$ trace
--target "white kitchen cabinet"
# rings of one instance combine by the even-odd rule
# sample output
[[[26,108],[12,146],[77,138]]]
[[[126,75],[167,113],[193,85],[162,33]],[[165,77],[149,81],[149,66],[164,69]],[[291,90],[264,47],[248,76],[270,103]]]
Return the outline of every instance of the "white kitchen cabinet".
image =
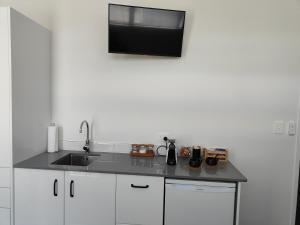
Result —
[[[115,225],[115,201],[116,175],[112,174],[91,173],[83,172],[69,172],[50,170],[22,169],[15,168],[15,225],[106,225]]]
[[[11,204],[10,197],[11,196],[10,192],[10,188],[0,188],[0,208],[5,208],[9,209],[11,208]]]
[[[15,169],[15,225],[64,225],[64,171],[26,169]]]
[[[239,202],[239,186],[235,183],[210,182],[200,181],[166,179],[166,183],[163,177],[105,174],[99,173],[64,171],[25,169],[15,168],[15,225],[163,225],[203,225],[229,225],[238,224]],[[1,221],[11,221],[9,209],[5,210],[9,206],[9,200],[6,196],[9,189],[0,187],[0,200],[3,199],[2,212],[0,209],[0,225],[7,224]],[[211,216],[212,211],[216,216]]]
[[[9,63],[10,53],[10,44],[9,46],[10,41],[9,22],[9,11],[5,8],[0,7],[0,67],[0,101],[1,105],[0,116],[0,139],[1,145],[0,152],[1,155],[0,160],[0,167],[5,167],[9,168],[11,165],[11,153],[10,134],[9,129],[10,131],[10,120],[9,118],[11,109],[10,108],[10,98],[9,100],[10,92],[10,67]]]
[[[1,106],[0,115],[0,141],[1,145],[0,152],[0,188],[12,188],[12,165],[41,152],[46,151],[47,141],[47,126],[50,122],[50,54],[50,49],[51,33],[46,29],[9,7],[0,7],[0,102]],[[10,191],[11,194],[6,203],[11,209],[7,209],[0,213],[0,217],[1,225],[7,225],[14,224],[13,219],[13,214],[9,215],[10,220],[7,219],[7,213],[13,212],[13,191]]]
[[[11,186],[11,170],[12,169],[8,168],[3,167],[5,168],[0,168],[0,187],[5,188],[10,188]]]
[[[11,113],[10,94],[11,93],[10,86],[10,66],[9,62],[10,54],[10,46],[9,17],[9,13],[7,9],[0,7],[0,102],[1,106],[0,115],[0,141],[1,145],[0,152],[1,155],[0,160],[0,188],[11,188],[11,178],[10,173],[12,166],[12,150],[11,141],[10,117]],[[10,209],[0,209],[0,225],[10,225]]]
[[[91,173],[83,172],[65,172],[65,186],[66,190],[65,197],[65,225],[115,225],[115,197],[116,179],[116,175],[112,174]]]
[[[116,204],[116,224],[121,225],[163,225],[163,212],[164,190],[164,178],[160,177],[141,176],[123,175],[117,175],[117,181]]]
[[[0,208],[0,224],[2,225],[6,225],[11,223],[11,220],[10,209],[4,208]]]

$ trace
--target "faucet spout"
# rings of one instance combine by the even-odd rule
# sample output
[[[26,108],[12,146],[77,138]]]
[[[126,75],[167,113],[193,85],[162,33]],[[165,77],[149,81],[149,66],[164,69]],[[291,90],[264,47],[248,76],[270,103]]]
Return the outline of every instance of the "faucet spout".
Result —
[[[83,150],[87,152],[88,154],[90,150],[90,144],[89,129],[89,125],[87,121],[85,120],[81,122],[79,133],[80,132],[81,134],[83,130],[82,129],[84,124],[86,125],[87,133],[85,144],[83,147]]]

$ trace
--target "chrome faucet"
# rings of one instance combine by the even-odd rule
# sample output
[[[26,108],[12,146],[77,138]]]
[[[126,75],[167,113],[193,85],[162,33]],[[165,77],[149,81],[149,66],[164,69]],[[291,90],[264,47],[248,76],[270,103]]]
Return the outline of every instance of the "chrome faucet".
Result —
[[[89,131],[89,125],[87,121],[85,120],[83,121],[81,122],[83,123],[81,123],[79,132],[82,133],[82,128],[85,123],[86,125],[87,131],[87,135],[86,139],[85,144],[83,147],[83,150],[87,153],[91,152],[90,151],[90,146]]]

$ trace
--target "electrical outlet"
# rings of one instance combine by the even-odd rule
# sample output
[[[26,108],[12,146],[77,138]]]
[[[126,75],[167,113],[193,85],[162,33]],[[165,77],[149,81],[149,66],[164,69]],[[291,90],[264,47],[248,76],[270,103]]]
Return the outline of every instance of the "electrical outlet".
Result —
[[[275,134],[283,134],[284,132],[284,121],[281,121],[277,120],[279,121],[275,121],[273,122],[273,126],[272,133]]]
[[[164,137],[169,137],[169,132],[158,132],[157,135],[157,144],[160,145],[165,145]]]

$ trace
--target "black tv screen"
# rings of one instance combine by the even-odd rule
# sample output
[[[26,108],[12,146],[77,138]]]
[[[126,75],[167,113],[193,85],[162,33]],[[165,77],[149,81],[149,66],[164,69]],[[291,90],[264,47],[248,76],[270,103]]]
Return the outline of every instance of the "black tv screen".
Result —
[[[113,4],[109,4],[109,53],[117,53],[136,54],[149,55],[166,56],[181,57],[184,28],[185,16],[185,11],[180,11],[150,8]]]

